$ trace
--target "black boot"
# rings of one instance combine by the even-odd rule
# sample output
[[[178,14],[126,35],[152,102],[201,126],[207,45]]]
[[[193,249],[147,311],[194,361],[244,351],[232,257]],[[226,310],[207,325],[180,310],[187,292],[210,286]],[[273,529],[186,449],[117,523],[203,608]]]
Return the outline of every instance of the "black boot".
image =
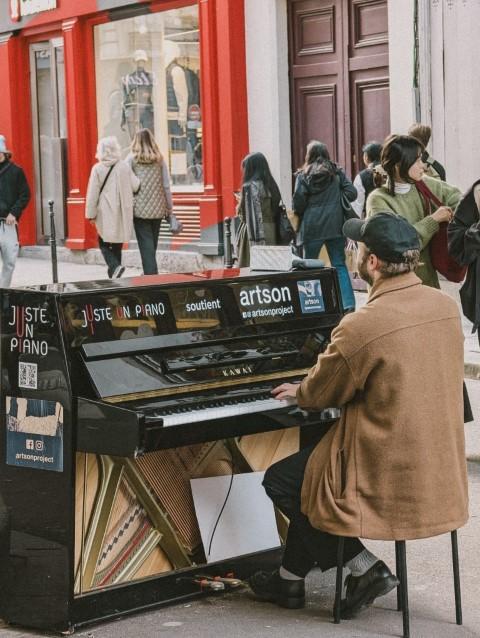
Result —
[[[305,592],[304,579],[298,580],[292,580],[281,578],[277,569],[273,572],[258,571],[249,578],[249,585],[257,598],[264,601],[273,602],[283,607],[291,609],[297,609],[305,606]]]
[[[377,561],[366,573],[359,577],[355,577],[350,574],[346,578],[346,598],[341,601],[341,618],[352,618],[362,607],[372,604],[375,598],[385,595],[399,585],[399,581],[386,565],[383,561]]]

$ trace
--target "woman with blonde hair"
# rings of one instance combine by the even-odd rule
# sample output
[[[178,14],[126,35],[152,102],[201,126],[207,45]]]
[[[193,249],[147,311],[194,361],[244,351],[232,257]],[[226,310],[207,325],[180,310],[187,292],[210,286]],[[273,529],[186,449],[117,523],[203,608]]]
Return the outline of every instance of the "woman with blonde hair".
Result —
[[[121,264],[121,258],[122,244],[129,241],[132,233],[133,217],[133,194],[138,188],[140,183],[128,164],[121,159],[121,148],[115,136],[100,139],[97,146],[96,158],[100,161],[92,167],[87,189],[85,217],[95,224],[98,234],[99,247],[107,265],[109,278],[120,278],[125,269]]]
[[[140,181],[140,189],[135,197],[134,216],[134,226],[145,275],[158,273],[156,258],[156,252],[162,219],[167,219],[171,216],[173,206],[168,168],[160,150],[150,130],[141,128],[135,135],[132,142],[129,160],[133,171]]]

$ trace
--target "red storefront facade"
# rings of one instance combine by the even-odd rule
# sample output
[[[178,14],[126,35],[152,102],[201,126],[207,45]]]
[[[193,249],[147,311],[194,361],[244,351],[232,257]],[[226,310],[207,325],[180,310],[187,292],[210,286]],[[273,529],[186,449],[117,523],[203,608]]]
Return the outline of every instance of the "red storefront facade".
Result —
[[[169,85],[163,90],[167,97],[158,88],[156,117],[165,131],[166,144],[178,146],[171,151],[172,169],[179,175],[173,192],[176,214],[184,223],[185,231],[176,238],[161,236],[161,248],[194,250],[207,255],[222,254],[222,220],[234,212],[234,192],[239,186],[241,160],[248,150],[248,133],[243,0],[147,0],[139,2],[119,0],[13,0],[2,4],[0,11],[0,72],[3,79],[4,94],[0,106],[0,128],[13,152],[13,160],[23,167],[35,195],[20,221],[20,240],[23,245],[41,244],[47,234],[45,197],[55,191],[56,218],[65,246],[73,250],[83,250],[97,246],[95,231],[84,219],[85,196],[90,169],[94,162],[97,141],[108,128],[109,111],[115,113],[116,91],[111,91],[104,106],[98,89],[112,81],[108,74],[119,45],[114,34],[121,31],[124,43],[133,39],[130,25],[135,23],[138,37],[131,46],[135,59],[156,57],[155,37],[147,54],[142,50],[152,20],[162,21],[163,37],[174,51],[198,49],[197,73],[201,108],[188,106],[188,122],[181,122],[183,138],[194,138],[189,150],[195,145],[197,156],[193,161],[196,183],[189,183],[192,165],[188,165],[188,152],[182,151],[182,135],[175,136],[172,127],[178,125],[166,116]],[[180,19],[181,12],[198,16],[198,26],[184,27]],[[35,13],[12,19],[16,10]],[[99,67],[103,64],[105,68],[99,85]],[[40,10],[48,5],[56,8]],[[182,60],[190,60],[183,52]],[[169,24],[162,18],[169,15]]]

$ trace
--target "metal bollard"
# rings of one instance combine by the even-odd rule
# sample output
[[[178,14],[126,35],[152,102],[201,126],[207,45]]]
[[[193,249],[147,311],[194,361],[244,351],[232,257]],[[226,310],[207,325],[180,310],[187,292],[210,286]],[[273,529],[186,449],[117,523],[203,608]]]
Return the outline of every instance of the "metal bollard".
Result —
[[[54,200],[49,200],[48,203],[49,210],[50,228],[50,237],[49,242],[51,250],[52,268],[52,273],[53,283],[58,283],[58,267],[57,262],[56,239],[56,235],[54,214],[54,210],[53,208],[54,204]]]
[[[224,226],[225,230],[224,235],[224,264],[225,268],[232,268],[233,266],[232,246],[231,241],[231,218],[227,217],[224,220]]]

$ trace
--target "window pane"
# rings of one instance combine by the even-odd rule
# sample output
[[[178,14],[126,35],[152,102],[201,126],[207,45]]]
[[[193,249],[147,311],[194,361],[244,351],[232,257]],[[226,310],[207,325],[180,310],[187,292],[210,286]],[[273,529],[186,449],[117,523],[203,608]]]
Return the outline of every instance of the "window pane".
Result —
[[[200,190],[203,184],[202,147],[202,121],[200,99],[200,63],[198,7],[193,6],[111,22],[95,27],[95,48],[98,132],[99,138],[115,134],[127,154],[133,134],[140,128],[149,128],[153,133],[168,163],[174,190]]]

